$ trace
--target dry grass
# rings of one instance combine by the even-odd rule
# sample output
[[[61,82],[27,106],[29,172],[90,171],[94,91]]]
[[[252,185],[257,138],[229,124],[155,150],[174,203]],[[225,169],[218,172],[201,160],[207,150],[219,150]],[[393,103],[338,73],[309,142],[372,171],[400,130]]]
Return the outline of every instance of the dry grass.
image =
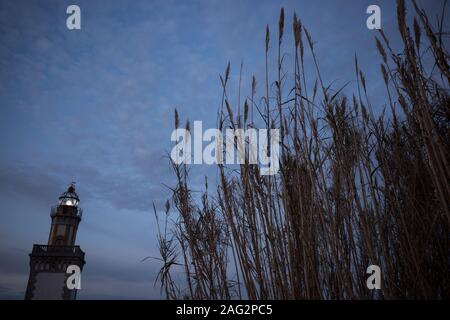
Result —
[[[273,84],[269,81],[268,62],[270,31],[266,29],[266,73],[265,90],[261,106],[255,100],[256,86],[253,78],[251,101],[244,102],[244,114],[233,115],[233,108],[227,98],[228,66],[222,81],[224,102],[217,118],[221,128],[247,128],[254,125],[253,115],[259,113],[266,128],[276,127],[281,129],[280,173],[275,176],[261,176],[257,165],[241,165],[237,173],[219,164],[219,186],[215,192],[209,193],[207,183],[201,202],[196,202],[189,187],[188,170],[185,165],[171,165],[178,180],[172,199],[177,215],[170,231],[160,232],[160,248],[164,264],[161,270],[161,283],[168,298],[205,299],[247,298],[252,299],[392,299],[396,298],[445,299],[450,297],[449,242],[450,204],[449,129],[450,117],[448,88],[450,77],[447,52],[444,43],[441,26],[433,27],[424,12],[413,2],[415,18],[412,28],[407,25],[404,1],[397,1],[398,25],[404,49],[401,54],[394,53],[386,36],[381,31],[376,43],[382,59],[381,70],[385,82],[389,116],[374,116],[366,87],[366,80],[355,59],[357,92],[349,99],[326,86],[321,78],[311,35],[295,15],[293,20],[294,82],[288,93],[281,90],[287,87],[282,66],[282,48],[285,25],[284,11],[281,11],[278,34],[278,72]],[[310,49],[317,72],[317,80],[312,90],[307,92],[304,68],[304,51]],[[366,268],[371,264],[380,265],[382,272],[382,290],[368,290],[366,286]],[[178,288],[170,278],[171,268],[179,259],[186,274],[186,285]],[[268,88],[274,88],[273,97]],[[180,123],[176,114],[176,127]]]

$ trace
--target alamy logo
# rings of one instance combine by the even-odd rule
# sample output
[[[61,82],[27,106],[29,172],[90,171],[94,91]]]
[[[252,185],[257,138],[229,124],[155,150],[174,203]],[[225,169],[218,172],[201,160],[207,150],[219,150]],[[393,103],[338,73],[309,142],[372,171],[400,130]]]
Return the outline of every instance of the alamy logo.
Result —
[[[74,30],[74,29],[78,30],[81,29],[81,10],[79,6],[77,5],[69,5],[66,10],[66,14],[70,14],[71,15],[67,17],[66,23],[66,27],[70,30]]]
[[[377,5],[371,5],[367,7],[366,13],[371,15],[367,18],[366,25],[369,30],[372,30],[377,29],[377,30],[381,29],[381,10],[379,6]]]
[[[75,289],[80,290],[81,288],[81,271],[79,266],[77,265],[69,265],[66,271],[67,274],[70,274],[66,281],[66,285],[69,290],[73,290]]]
[[[368,278],[366,284],[368,289],[372,290],[375,289],[381,289],[381,270],[379,266],[375,265],[371,265],[367,268],[366,272],[367,274],[371,274]]]
[[[279,170],[280,136],[279,129],[256,129],[252,128],[246,129],[226,129],[224,134],[220,129],[208,129],[203,132],[202,121],[194,121],[193,140],[189,129],[175,129],[171,135],[171,141],[176,143],[171,152],[171,159],[177,164],[206,164],[210,165],[215,164],[259,164],[261,175],[275,175]],[[209,143],[203,148],[203,142]]]

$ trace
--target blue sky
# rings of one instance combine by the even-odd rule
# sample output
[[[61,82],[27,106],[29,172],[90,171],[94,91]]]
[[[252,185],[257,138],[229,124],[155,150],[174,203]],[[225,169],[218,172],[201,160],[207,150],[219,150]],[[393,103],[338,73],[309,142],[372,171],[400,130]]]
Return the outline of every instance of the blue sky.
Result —
[[[337,88],[355,79],[353,61],[356,52],[367,79],[370,93],[377,108],[386,103],[379,68],[380,59],[374,44],[375,32],[366,28],[366,7],[377,3],[382,9],[382,28],[393,40],[397,40],[394,1],[237,1],[98,1],[48,1],[0,0],[0,204],[0,299],[23,298],[28,275],[28,255],[34,243],[46,243],[50,226],[50,208],[72,180],[76,182],[84,213],[76,241],[86,253],[86,262],[79,299],[145,299],[160,298],[159,288],[152,285],[160,266],[155,260],[140,261],[148,255],[157,256],[155,221],[151,207],[154,200],[159,209],[170,194],[164,184],[173,185],[167,154],[171,148],[170,134],[173,128],[173,109],[178,108],[182,119],[203,120],[204,127],[213,126],[221,97],[219,74],[223,74],[227,61],[231,62],[231,101],[236,104],[239,64],[244,61],[242,97],[247,97],[253,73],[261,86],[264,78],[264,49],[265,27],[268,23],[275,38],[280,7],[286,10],[285,60],[292,59],[291,18],[295,10],[313,37],[324,81]],[[81,7],[82,29],[70,31],[66,28],[66,9],[72,3]],[[435,17],[441,10],[444,1],[419,1]],[[201,181],[211,168],[200,167],[194,172],[193,181]],[[305,68],[310,79],[314,79],[312,64]],[[275,44],[270,54],[275,58]]]

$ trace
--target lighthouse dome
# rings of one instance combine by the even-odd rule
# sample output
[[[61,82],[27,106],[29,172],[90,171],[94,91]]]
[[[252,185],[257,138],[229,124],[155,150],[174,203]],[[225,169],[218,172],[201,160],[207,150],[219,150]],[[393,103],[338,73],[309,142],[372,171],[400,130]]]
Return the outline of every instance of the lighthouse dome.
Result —
[[[75,187],[73,183],[72,183],[64,193],[63,192],[59,198],[59,205],[72,206],[78,206],[80,200],[76,192],[75,191]]]

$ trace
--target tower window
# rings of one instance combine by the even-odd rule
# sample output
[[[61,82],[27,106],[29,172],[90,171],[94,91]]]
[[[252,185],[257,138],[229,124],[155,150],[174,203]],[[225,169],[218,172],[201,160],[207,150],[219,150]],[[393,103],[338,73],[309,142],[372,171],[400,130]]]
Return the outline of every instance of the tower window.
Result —
[[[57,236],[56,238],[55,245],[59,245],[60,246],[64,245],[64,237],[62,236]]]

